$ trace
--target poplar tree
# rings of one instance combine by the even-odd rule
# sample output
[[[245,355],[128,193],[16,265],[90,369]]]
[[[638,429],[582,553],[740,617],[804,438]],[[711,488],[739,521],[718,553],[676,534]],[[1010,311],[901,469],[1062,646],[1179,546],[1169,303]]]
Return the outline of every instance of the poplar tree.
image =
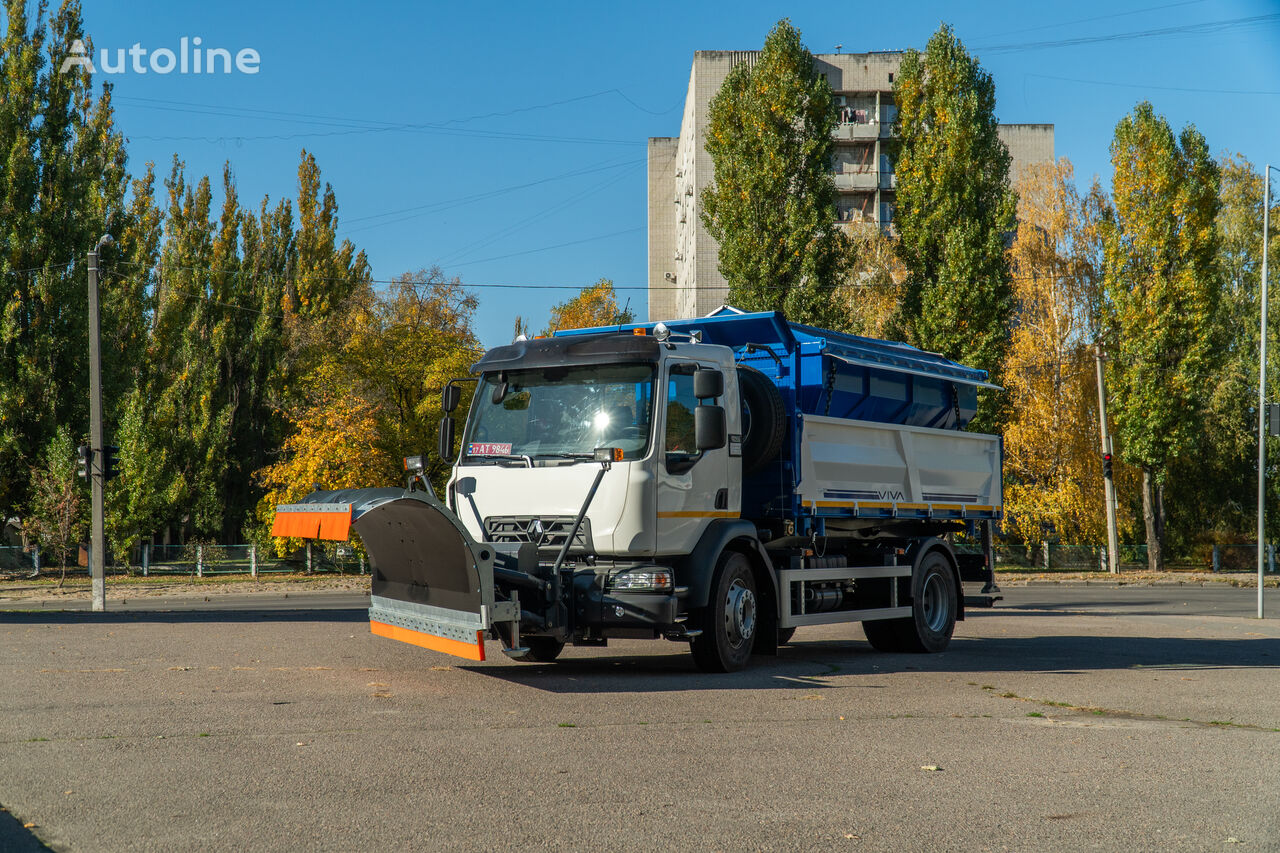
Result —
[[[1142,469],[1142,502],[1150,569],[1162,570],[1165,535],[1164,489],[1172,463],[1196,450],[1203,435],[1203,418],[1221,356],[1222,328],[1215,316],[1219,306],[1220,280],[1218,257],[1219,169],[1210,157],[1203,136],[1189,124],[1176,138],[1167,121],[1145,101],[1118,123],[1112,144],[1114,218],[1105,224],[1106,289],[1109,362],[1108,386],[1112,399],[1119,456]]]
[[[61,74],[60,65],[67,44],[84,36],[79,3],[66,2],[46,21],[42,3],[31,19],[22,0],[6,0],[6,28],[0,46],[0,282],[0,515],[16,514],[29,495],[29,471],[60,425],[68,426],[74,438],[88,431],[86,255],[104,232],[119,236],[127,178],[123,139],[115,129],[109,86],[95,97],[88,72],[79,65]],[[136,302],[114,292],[120,280],[107,274],[100,282],[104,355],[123,345],[141,310]],[[103,358],[103,388],[119,388],[129,369],[114,358]],[[116,410],[106,398],[106,435],[114,429]]]
[[[826,327],[843,322],[841,303],[835,292],[848,251],[848,240],[837,223],[835,182],[831,173],[832,133],[836,118],[829,82],[815,70],[812,56],[802,43],[800,34],[785,18],[771,30],[756,64],[734,66],[711,103],[706,149],[714,164],[715,180],[701,195],[702,222],[719,244],[719,268],[729,285],[728,301],[746,310],[784,310],[792,320]]]
[[[899,313],[888,329],[895,337],[962,363],[987,370],[997,384],[1008,348],[1014,300],[1004,238],[1013,230],[1016,198],[1009,185],[1010,156],[997,134],[994,82],[975,57],[971,56],[946,23],[930,39],[924,51],[907,50],[894,83],[896,203],[894,223],[900,235],[898,250],[907,272]],[[989,431],[998,427],[998,400],[983,392],[973,429]]]

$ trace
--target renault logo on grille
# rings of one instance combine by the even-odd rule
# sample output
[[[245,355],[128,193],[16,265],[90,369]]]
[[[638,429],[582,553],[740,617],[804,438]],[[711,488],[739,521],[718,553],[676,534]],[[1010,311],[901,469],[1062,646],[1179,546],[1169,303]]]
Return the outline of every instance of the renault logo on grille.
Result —
[[[534,536],[539,542],[542,540],[545,530],[542,521],[539,519],[534,519],[530,525],[529,530],[532,539]]]

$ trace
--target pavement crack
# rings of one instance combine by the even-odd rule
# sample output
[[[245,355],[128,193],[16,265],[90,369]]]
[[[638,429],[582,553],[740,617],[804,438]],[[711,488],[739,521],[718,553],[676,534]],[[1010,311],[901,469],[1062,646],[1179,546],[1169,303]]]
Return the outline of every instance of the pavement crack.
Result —
[[[1198,720],[1190,718],[1172,719],[1165,715],[1151,714],[1126,710],[1087,705],[1022,696],[1011,691],[995,692],[995,688],[989,685],[983,685],[982,690],[998,698],[1083,714],[1088,714],[1100,717],[1158,723],[1180,724],[1204,728],[1226,728],[1267,733],[1280,733],[1280,728],[1248,723],[1218,720]],[[1041,713],[1034,712],[1027,715],[1053,719]]]

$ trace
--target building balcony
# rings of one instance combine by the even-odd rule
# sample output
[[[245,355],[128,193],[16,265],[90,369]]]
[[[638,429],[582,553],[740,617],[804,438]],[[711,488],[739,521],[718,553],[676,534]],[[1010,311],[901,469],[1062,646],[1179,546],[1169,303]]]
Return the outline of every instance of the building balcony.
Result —
[[[890,125],[882,125],[878,122],[873,121],[866,123],[845,123],[837,124],[832,136],[836,140],[865,140],[888,136]]]
[[[860,172],[853,172],[835,173],[834,180],[837,190],[846,191],[852,190],[871,191],[875,190],[879,185],[880,177],[877,172],[870,170]]]

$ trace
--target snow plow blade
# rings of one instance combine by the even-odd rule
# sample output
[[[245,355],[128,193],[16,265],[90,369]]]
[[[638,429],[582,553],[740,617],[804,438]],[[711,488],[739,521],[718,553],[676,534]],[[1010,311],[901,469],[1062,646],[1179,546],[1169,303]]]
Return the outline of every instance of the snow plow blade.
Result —
[[[372,574],[372,589],[369,616],[373,634],[478,661],[485,660],[484,635],[496,621],[519,620],[517,602],[494,602],[494,552],[489,546],[475,541],[454,514],[430,493],[388,487],[311,493],[298,504],[278,506],[272,535],[346,539],[350,528],[359,534],[369,558]]]

